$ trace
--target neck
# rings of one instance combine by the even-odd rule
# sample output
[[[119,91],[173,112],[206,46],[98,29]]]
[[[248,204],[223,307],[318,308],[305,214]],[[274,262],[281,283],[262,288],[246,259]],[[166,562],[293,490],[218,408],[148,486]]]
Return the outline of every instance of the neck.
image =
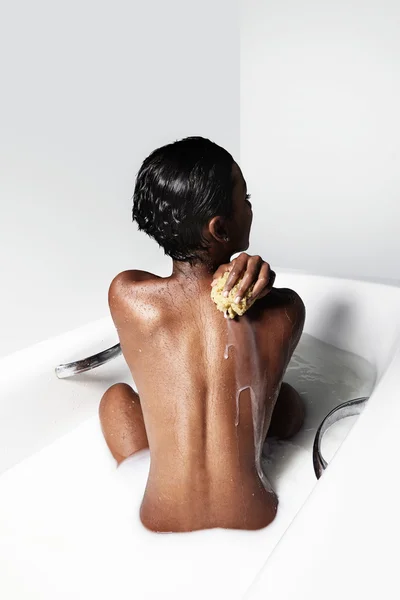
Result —
[[[209,257],[202,261],[198,261],[193,264],[183,261],[173,261],[173,277],[197,280],[210,280],[219,266],[225,262],[229,262],[230,257],[217,258]]]

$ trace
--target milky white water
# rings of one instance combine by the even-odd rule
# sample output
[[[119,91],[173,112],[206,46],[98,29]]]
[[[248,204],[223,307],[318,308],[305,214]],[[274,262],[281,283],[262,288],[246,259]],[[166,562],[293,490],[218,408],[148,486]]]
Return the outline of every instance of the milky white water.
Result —
[[[268,442],[264,447],[263,467],[279,498],[278,514],[274,522],[264,530],[253,532],[214,530],[183,534],[154,534],[143,529],[138,515],[149,467],[149,456],[147,450],[127,459],[117,470],[102,437],[97,414],[70,433],[0,476],[0,563],[2,584],[21,591],[23,598],[49,600],[132,597],[141,600],[179,598],[238,599],[242,597],[316,483],[312,465],[312,444],[317,426],[332,408],[345,400],[371,394],[375,374],[369,364],[357,356],[340,351],[304,334],[284,379],[297,389],[306,402],[307,412],[304,429],[289,442]],[[323,450],[327,461],[334,454],[355,418],[350,418],[333,426],[327,433]]]

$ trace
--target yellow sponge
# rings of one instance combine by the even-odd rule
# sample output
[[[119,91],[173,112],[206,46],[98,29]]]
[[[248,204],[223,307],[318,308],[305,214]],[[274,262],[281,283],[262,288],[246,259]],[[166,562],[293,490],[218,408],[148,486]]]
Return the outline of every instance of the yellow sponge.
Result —
[[[217,307],[217,309],[224,313],[227,318],[234,319],[237,315],[241,316],[248,310],[255,300],[250,297],[254,287],[254,283],[249,289],[239,303],[234,302],[242,279],[239,280],[232,289],[227,297],[223,297],[223,291],[230,272],[227,272],[217,280],[217,283],[211,288],[211,297]]]

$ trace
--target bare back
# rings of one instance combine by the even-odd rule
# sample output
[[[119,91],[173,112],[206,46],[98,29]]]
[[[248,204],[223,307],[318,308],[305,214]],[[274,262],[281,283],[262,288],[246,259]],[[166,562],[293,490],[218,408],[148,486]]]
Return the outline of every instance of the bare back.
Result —
[[[265,298],[256,302],[246,315],[231,323],[217,310],[210,297],[211,278],[199,280],[181,280],[173,276],[165,279],[141,272],[129,271],[117,276],[110,289],[110,308],[119,336],[123,353],[133,376],[140,398],[151,456],[151,468],[140,515],[144,524],[158,531],[173,531],[219,527],[253,529],[263,527],[273,520],[276,510],[276,497],[261,480],[254,441],[265,437],[284,372],[300,335],[304,319],[304,308],[298,296],[288,290],[274,290]],[[255,420],[255,409],[261,417]]]

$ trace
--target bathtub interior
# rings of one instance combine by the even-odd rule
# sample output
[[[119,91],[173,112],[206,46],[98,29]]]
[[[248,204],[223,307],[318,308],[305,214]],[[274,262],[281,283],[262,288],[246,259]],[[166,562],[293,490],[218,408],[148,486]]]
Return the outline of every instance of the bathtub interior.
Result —
[[[168,596],[200,598],[204,596],[242,598],[248,588],[316,484],[312,468],[311,447],[316,426],[334,405],[349,398],[345,394],[371,395],[376,377],[380,378],[389,362],[395,339],[389,319],[379,318],[375,302],[377,295],[385,295],[386,316],[397,307],[398,295],[383,286],[285,273],[278,284],[297,289],[307,305],[306,333],[298,351],[299,361],[314,348],[314,362],[323,352],[310,335],[315,337],[332,352],[330,344],[342,349],[340,371],[346,370],[340,395],[329,380],[337,355],[333,352],[328,374],[321,373],[327,366],[322,359],[317,381],[312,379],[313,370],[309,365],[307,386],[312,385],[315,396],[308,396],[308,422],[299,436],[286,443],[268,443],[265,468],[280,497],[279,515],[270,527],[258,532],[243,532],[215,530],[188,534],[155,536],[140,525],[138,512],[149,465],[149,454],[145,452],[129,459],[116,469],[102,438],[97,416],[98,399],[106,388],[117,381],[132,382],[123,359],[119,358],[94,371],[61,381],[55,378],[53,369],[56,364],[83,357],[117,343],[109,318],[97,323],[8,358],[1,365],[2,389],[6,392],[1,403],[3,430],[2,476],[0,483],[0,564],[7,565],[7,577],[0,582],[0,589],[23,599],[25,586],[42,598],[87,597],[104,597],[131,589],[148,590],[142,597]],[[346,436],[351,424],[343,423],[334,428],[324,450],[330,459]],[[286,378],[299,388],[299,374],[308,374],[294,363]],[[379,329],[381,336],[374,344],[374,331]],[[353,388],[345,388],[352,376]],[[374,316],[382,327],[375,325]]]
[[[398,482],[398,425],[400,421],[400,289],[385,290],[381,286],[362,290],[374,299],[374,317],[371,328],[376,336],[376,347],[383,353],[376,358],[378,377],[368,404],[349,435],[336,453],[334,459],[273,551],[245,596],[246,600],[257,600],[267,597],[279,597],[285,600],[319,598],[323,589],[324,598],[331,600],[341,597],[351,598],[400,597],[400,586],[397,571],[397,553],[395,548],[400,535],[400,521],[397,516],[400,496]],[[291,564],[291,575],[282,589],[282,579],[287,574],[287,564]],[[365,352],[372,351],[366,346]]]

